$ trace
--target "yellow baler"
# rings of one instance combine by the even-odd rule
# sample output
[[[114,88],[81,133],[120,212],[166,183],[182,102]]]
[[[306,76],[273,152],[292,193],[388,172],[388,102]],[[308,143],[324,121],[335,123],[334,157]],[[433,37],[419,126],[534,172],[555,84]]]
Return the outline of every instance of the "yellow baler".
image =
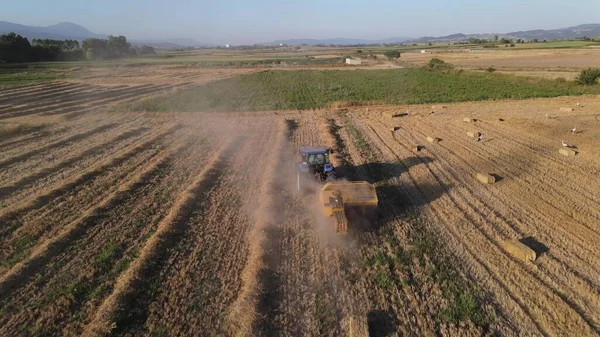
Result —
[[[322,210],[324,215],[333,219],[336,232],[346,234],[348,221],[346,215],[346,211],[350,208],[359,210],[363,214],[377,207],[378,201],[376,191],[374,186],[365,181],[350,181],[346,182],[331,182],[324,185],[320,192],[320,201],[322,206]]]

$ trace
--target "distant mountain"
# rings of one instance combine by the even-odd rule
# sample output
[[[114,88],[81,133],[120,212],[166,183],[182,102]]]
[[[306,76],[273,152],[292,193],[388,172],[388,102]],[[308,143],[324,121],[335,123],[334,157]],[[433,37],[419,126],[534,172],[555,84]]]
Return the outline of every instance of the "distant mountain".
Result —
[[[502,33],[467,34],[462,33],[436,37],[422,37],[418,39],[407,41],[413,43],[442,42],[457,42],[466,41],[470,38],[487,39],[493,39],[495,35],[501,38],[532,40],[536,39],[541,40],[563,40],[580,38],[584,37],[595,38],[600,37],[600,24],[585,24],[576,26],[550,30],[541,30],[543,29]]]
[[[600,37],[600,24],[583,24],[578,26],[549,30],[533,30],[504,33],[488,33],[468,34],[458,33],[439,37],[427,36],[415,39],[403,37],[398,37],[386,39],[375,40],[344,38],[320,39],[296,39],[278,40],[268,43],[264,43],[261,45],[277,45],[281,44],[292,45],[317,45],[321,44],[326,45],[345,45],[397,43],[418,43],[441,42],[457,42],[466,41],[470,38],[487,39],[493,39],[495,35],[501,38],[532,40],[534,39],[543,40],[559,40],[574,39],[584,37],[595,38]]]
[[[371,44],[394,43],[399,43],[411,39],[406,37],[394,37],[390,38],[377,40],[360,39],[342,38],[320,39],[297,39],[277,40],[272,42],[266,43],[262,43],[262,45],[277,45],[281,44],[290,45],[321,45],[319,44],[328,45],[348,45]]]
[[[46,32],[62,36],[66,36],[74,38],[84,38],[103,37],[104,35],[100,34],[96,34],[91,32],[84,27],[73,23],[67,22],[62,22],[57,24],[45,27],[39,27]]]
[[[90,38],[105,38],[105,35],[97,34],[93,33],[81,26],[73,23],[63,22],[54,25],[43,27],[22,25],[3,21],[0,21],[0,34],[6,34],[12,32],[30,39],[74,39],[78,40]]]
[[[600,37],[600,24],[585,24],[576,26],[552,30],[535,30],[511,32],[506,34],[508,36],[530,40],[533,39],[544,40],[542,39],[551,40],[559,40],[580,38],[585,36],[586,37],[593,38]]]
[[[130,42],[134,45],[147,45],[157,49],[170,49],[192,47],[204,47],[217,46],[215,45],[207,44],[196,41],[192,39],[168,39],[164,40],[131,40]]]

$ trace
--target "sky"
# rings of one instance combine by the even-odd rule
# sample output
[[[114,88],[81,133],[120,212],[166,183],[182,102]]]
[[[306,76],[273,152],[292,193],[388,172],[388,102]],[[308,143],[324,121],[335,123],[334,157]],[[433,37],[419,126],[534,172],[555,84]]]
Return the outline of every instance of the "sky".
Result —
[[[337,37],[371,39],[380,39],[392,37],[406,37],[439,36],[457,33],[502,33],[521,30],[562,28],[587,23],[600,23],[600,0],[514,0],[500,1],[478,0],[419,0],[405,1],[383,0],[256,0],[252,1],[236,0],[172,0],[168,1],[148,0],[36,0],[6,1],[0,12],[0,20],[29,25],[43,26],[63,22],[72,22],[83,26],[95,33],[103,34],[124,35],[129,39],[169,39],[180,38],[193,39],[202,43],[229,44],[241,44],[264,43],[280,39],[301,38],[332,38]]]

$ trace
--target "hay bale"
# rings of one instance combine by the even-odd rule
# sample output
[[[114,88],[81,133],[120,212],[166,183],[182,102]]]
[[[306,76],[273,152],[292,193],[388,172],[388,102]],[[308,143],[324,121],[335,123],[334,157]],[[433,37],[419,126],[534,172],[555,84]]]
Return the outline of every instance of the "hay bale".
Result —
[[[574,111],[574,108],[563,108],[565,107],[559,109],[561,110],[559,111],[564,112],[570,112]]]
[[[525,262],[530,261],[535,261],[536,257],[536,252],[521,242],[517,240],[508,240],[503,242],[503,248],[509,253],[515,257]]]
[[[400,130],[400,127],[392,127],[391,130],[393,132]]]
[[[477,173],[476,175],[476,179],[481,182],[485,184],[492,184],[496,182],[496,178],[492,175],[484,173]]]
[[[481,134],[478,132],[474,131],[471,131],[467,132],[467,135],[472,138],[478,138]]]
[[[577,153],[577,151],[567,148],[563,147],[558,150],[559,153],[565,156],[575,156]]]
[[[468,117],[464,117],[463,119],[463,123],[464,122],[472,123],[474,120],[472,118]]]
[[[436,137],[432,137],[428,136],[427,139],[428,142],[431,143],[437,143],[441,140],[440,139]]]
[[[415,145],[417,146],[413,146],[412,150],[414,153],[419,152],[423,149],[423,146],[419,145]]]
[[[353,337],[369,337],[369,328],[367,318],[363,316],[348,316],[343,318],[341,322],[342,329],[344,336]]]

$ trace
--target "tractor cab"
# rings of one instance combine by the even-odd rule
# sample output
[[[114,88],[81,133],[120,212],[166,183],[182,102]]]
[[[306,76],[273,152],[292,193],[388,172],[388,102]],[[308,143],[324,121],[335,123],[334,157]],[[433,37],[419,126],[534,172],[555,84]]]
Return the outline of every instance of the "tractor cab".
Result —
[[[335,169],[328,156],[333,153],[332,149],[323,147],[302,147],[299,151],[301,160],[298,166],[298,174],[313,176],[317,181],[327,181],[335,178]]]

